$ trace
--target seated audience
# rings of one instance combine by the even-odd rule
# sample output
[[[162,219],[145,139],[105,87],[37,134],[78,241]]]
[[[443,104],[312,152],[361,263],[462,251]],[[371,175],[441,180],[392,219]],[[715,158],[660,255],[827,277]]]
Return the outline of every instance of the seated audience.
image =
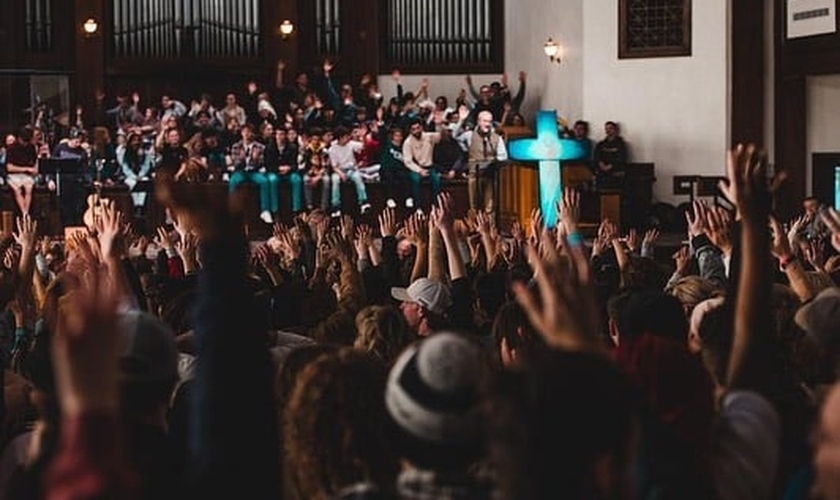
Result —
[[[260,194],[260,217],[265,223],[270,224],[274,221],[272,214],[276,214],[279,210],[278,193],[277,185],[278,181],[277,174],[267,171],[265,164],[265,146],[256,141],[254,126],[246,123],[241,129],[241,140],[231,147],[227,163],[230,174],[229,189],[232,194],[242,182],[250,182],[258,186]]]
[[[356,156],[364,147],[362,143],[352,140],[352,134],[350,130],[340,126],[335,131],[336,141],[328,145],[328,153],[332,170],[331,179],[332,190],[331,203],[333,216],[341,216],[341,202],[340,187],[341,183],[351,182],[355,187],[360,213],[365,214],[371,207],[368,201],[366,188],[360,172]]]

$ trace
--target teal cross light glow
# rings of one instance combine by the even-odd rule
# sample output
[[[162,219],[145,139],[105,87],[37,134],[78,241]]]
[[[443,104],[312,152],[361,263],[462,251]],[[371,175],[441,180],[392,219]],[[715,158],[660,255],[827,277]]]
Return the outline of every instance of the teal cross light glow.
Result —
[[[582,158],[585,154],[583,145],[574,140],[561,138],[558,132],[556,110],[543,110],[538,112],[536,122],[537,137],[533,139],[518,139],[510,142],[510,157],[515,160],[526,161],[537,161],[539,165],[539,182],[540,206],[546,227],[554,227],[557,221],[557,205],[561,197],[562,187],[560,161]]]

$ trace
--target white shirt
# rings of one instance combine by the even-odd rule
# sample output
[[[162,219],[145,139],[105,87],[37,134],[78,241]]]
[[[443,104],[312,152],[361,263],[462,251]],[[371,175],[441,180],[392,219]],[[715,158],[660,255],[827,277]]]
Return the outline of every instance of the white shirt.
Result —
[[[351,140],[347,144],[343,145],[337,142],[333,143],[330,147],[328,152],[331,164],[335,168],[342,170],[350,170],[358,168],[355,154],[362,151],[364,145],[360,142]]]

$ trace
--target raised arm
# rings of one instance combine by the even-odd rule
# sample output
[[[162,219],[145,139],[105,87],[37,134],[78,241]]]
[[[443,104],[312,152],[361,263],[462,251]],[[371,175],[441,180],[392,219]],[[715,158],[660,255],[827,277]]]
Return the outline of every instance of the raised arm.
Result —
[[[190,489],[195,496],[226,497],[277,498],[278,450],[271,363],[265,340],[267,328],[247,280],[247,245],[240,214],[229,209],[226,202],[207,199],[206,194],[171,182],[162,173],[156,177],[158,195],[186,227],[195,231],[201,243],[202,268],[198,275],[198,297],[195,329],[198,350],[192,418]],[[243,206],[236,197],[232,206]]]
[[[752,145],[745,147],[740,145],[730,152],[727,166],[728,182],[721,182],[721,189],[736,206],[742,219],[741,236],[741,262],[734,308],[733,343],[727,372],[728,388],[733,389],[758,389],[766,387],[769,377],[764,371],[769,365],[762,360],[765,350],[761,344],[768,341],[771,334],[771,315],[767,314],[766,308],[771,302],[771,273],[768,265],[767,252],[770,245],[767,227],[771,204],[771,197],[766,174],[766,157]]]
[[[406,237],[415,246],[415,258],[410,280],[412,283],[420,278],[428,276],[428,235],[427,222],[424,215],[415,213],[406,221],[405,228]]]
[[[466,266],[461,254],[458,243],[458,239],[454,227],[454,221],[452,215],[452,201],[451,196],[447,193],[442,193],[439,197],[437,206],[432,208],[431,217],[431,225],[438,228],[445,247],[450,280],[453,281],[463,278],[467,276]]]
[[[790,287],[802,302],[806,302],[812,299],[817,293],[809,282],[804,268],[800,259],[792,251],[789,240],[778,220],[774,216],[771,219],[771,226],[773,234],[772,251],[773,255],[778,259],[780,267],[784,272],[788,280]]]
[[[518,112],[524,99],[525,94],[526,90],[526,83],[527,75],[524,71],[520,71],[519,76],[519,87],[516,95],[512,99],[513,108]]]
[[[334,66],[332,62],[327,59],[323,64],[323,71],[327,86],[327,91],[330,102],[334,110],[338,111],[340,108],[342,103],[339,95],[335,88],[334,84],[331,77],[331,72]]]

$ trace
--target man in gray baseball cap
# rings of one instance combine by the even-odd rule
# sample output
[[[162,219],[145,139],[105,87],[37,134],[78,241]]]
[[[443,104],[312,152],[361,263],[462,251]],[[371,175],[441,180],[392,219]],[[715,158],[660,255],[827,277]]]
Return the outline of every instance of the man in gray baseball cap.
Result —
[[[448,287],[443,283],[426,278],[419,278],[407,288],[391,288],[392,297],[401,302],[400,308],[409,326],[418,336],[425,337],[445,326],[446,312],[452,304],[452,299]]]

